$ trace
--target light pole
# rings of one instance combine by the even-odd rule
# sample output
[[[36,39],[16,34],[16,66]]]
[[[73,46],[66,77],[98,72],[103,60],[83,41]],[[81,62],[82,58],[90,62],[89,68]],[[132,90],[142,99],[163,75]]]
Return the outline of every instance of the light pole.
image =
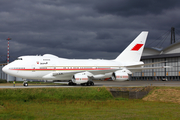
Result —
[[[10,40],[12,39],[8,37],[6,40],[8,41],[7,56],[7,64],[9,64],[9,40]],[[7,75],[7,82],[9,82],[9,75]]]

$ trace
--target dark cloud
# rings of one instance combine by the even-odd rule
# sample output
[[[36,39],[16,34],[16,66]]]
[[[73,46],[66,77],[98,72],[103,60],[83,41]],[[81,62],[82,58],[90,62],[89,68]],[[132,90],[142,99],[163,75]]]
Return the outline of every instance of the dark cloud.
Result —
[[[152,14],[161,14],[163,11],[176,8],[177,7],[180,5],[180,2],[177,0],[143,0],[133,0],[135,1],[129,0],[103,0],[105,1],[101,2],[95,6],[96,10],[101,13],[116,14],[116,15],[127,16],[143,15]]]
[[[112,35],[111,35],[108,33],[97,33],[97,35],[96,39],[112,39]]]
[[[129,43],[143,30],[149,31],[149,34],[147,44],[149,44],[162,34],[167,31],[173,26],[180,31],[180,26],[179,22],[180,18],[179,14],[180,10],[178,0],[173,0],[157,1],[153,0],[147,1],[138,0],[134,1],[126,0],[54,0],[18,0],[14,1],[10,0],[1,0],[0,5],[0,56],[6,56],[7,50],[7,38],[9,35],[12,39],[10,42],[10,55],[15,57],[23,55],[31,55],[51,53],[60,57],[71,58],[101,58],[112,59],[116,58]],[[167,41],[164,45],[168,45],[170,41]]]

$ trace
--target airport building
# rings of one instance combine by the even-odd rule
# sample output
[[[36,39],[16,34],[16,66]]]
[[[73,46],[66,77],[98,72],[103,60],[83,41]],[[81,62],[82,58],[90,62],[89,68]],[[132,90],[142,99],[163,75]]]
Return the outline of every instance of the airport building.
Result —
[[[142,72],[138,72],[133,74],[131,80],[160,80],[164,79],[173,80],[180,80],[180,53],[178,53],[180,50],[180,42],[178,43],[176,43],[160,51],[150,48],[145,48],[142,56],[141,59],[145,64],[148,63],[159,62],[163,62],[161,63],[145,66],[145,67],[149,67],[166,66],[172,66],[172,68],[167,68],[155,69],[143,70]]]
[[[153,48],[149,48],[145,47],[142,55],[141,60],[142,61],[146,64],[146,63],[161,62],[163,63],[160,63],[146,66],[144,67],[149,67],[166,66],[172,66],[172,68],[168,68],[154,69],[144,70],[141,72],[137,72],[131,75],[130,80],[180,80],[180,42],[175,42],[175,29],[173,28],[171,28],[171,45],[163,49],[159,50]]]
[[[5,79],[3,80],[7,79],[7,75],[2,71],[2,69],[4,65],[5,64],[1,64],[0,67],[0,79]]]

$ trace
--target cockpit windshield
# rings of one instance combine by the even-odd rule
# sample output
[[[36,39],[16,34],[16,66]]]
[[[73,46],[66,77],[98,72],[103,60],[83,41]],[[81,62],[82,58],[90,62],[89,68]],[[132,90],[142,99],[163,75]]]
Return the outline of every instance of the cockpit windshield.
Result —
[[[17,60],[22,60],[22,58],[17,58]]]

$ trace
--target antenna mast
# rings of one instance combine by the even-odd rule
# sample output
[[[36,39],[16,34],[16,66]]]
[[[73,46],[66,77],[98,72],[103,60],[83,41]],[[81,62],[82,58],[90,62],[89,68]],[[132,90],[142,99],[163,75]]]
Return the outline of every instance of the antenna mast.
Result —
[[[173,27],[171,27],[171,44],[175,43],[175,28]]]

